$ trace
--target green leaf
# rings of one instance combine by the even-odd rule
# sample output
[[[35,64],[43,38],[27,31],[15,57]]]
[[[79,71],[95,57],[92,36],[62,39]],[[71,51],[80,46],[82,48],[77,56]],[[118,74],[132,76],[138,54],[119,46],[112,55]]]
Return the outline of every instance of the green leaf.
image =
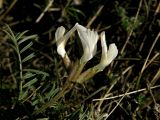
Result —
[[[21,33],[18,33],[16,36],[16,40],[18,41],[20,39],[24,36],[24,34],[28,32],[28,30],[25,31]]]
[[[21,100],[25,98],[28,94],[28,90],[27,90],[24,92],[23,90],[19,96],[19,100]]]
[[[38,74],[43,74],[41,75],[49,76],[49,74],[45,72],[33,69],[23,69],[23,71],[30,72]]]
[[[52,88],[47,95],[47,99],[49,99],[54,96],[55,96],[56,92],[57,94],[59,90],[58,87],[56,90],[55,86],[56,88],[55,83],[52,87]]]
[[[6,24],[7,30],[3,30],[10,38],[15,43],[16,42],[16,39],[14,34],[9,26],[9,25]],[[8,31],[7,31],[8,30]]]
[[[33,44],[33,42],[31,42],[23,48],[20,52],[21,53],[22,53],[32,46]]]
[[[26,73],[23,77],[24,80],[35,76],[37,74],[30,73]]]
[[[37,38],[37,35],[29,35],[31,36],[27,36],[20,40],[19,41],[18,43],[19,45],[28,40]]]
[[[69,7],[68,9],[72,12],[70,13],[76,13],[80,14],[85,17],[85,15],[82,11],[78,9],[73,7]]]
[[[26,57],[22,60],[22,64],[23,63],[29,60],[35,56],[34,53],[32,53]]]
[[[15,46],[11,44],[9,45],[15,50],[17,54],[19,53],[19,49]]]
[[[23,88],[29,87],[38,81],[38,79],[37,78],[33,78],[35,79],[31,80],[24,85],[23,84]]]
[[[39,102],[38,98],[36,101],[35,99],[32,103],[31,101],[32,106],[34,106],[39,103]]]

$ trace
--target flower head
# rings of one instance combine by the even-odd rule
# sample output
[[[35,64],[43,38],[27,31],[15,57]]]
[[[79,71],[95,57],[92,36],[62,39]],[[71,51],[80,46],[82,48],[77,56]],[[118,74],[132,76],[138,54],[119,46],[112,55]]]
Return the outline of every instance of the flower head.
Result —
[[[93,58],[93,57],[96,53],[97,48],[98,34],[97,32],[86,28],[82,26],[77,23],[76,26],[76,28],[77,30],[82,43],[83,49],[84,52],[82,58],[81,56],[81,61],[85,63],[91,59]]]
[[[105,38],[105,32],[102,32],[100,36],[101,36],[101,42],[102,50],[102,54],[100,64],[99,64],[102,70],[107,66],[114,60],[118,53],[118,50],[115,44],[113,43],[109,45],[109,49],[108,50]]]

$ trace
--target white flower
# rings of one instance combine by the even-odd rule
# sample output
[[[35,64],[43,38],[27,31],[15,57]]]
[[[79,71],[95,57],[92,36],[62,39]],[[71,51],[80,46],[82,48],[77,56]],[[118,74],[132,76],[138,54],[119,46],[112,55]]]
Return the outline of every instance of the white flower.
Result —
[[[59,55],[61,55],[62,58],[66,57],[64,56],[67,55],[65,50],[65,46],[67,41],[69,38],[73,33],[76,29],[75,26],[69,31],[64,35],[65,31],[65,29],[62,25],[61,27],[58,27],[55,33],[55,37],[57,46],[57,51]]]
[[[96,53],[97,48],[98,34],[97,32],[86,28],[82,26],[77,23],[76,26],[76,28],[77,30],[82,43],[83,49],[84,52],[82,58],[81,56],[81,61],[85,63],[91,59],[93,58],[93,57]]]
[[[55,33],[55,38],[57,45],[57,50],[58,54],[62,56],[63,59],[66,53],[65,49],[66,39],[64,39],[65,28],[62,26],[58,28],[57,29]]]
[[[101,41],[102,51],[101,60],[99,65],[102,70],[112,62],[118,54],[118,50],[115,44],[113,43],[109,45],[109,49],[108,50],[105,38],[105,32],[102,32],[101,35]]]

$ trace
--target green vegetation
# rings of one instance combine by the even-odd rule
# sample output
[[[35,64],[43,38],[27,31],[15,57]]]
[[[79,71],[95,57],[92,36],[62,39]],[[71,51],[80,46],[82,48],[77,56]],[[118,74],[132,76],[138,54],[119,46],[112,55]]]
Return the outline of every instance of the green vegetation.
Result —
[[[155,1],[149,0],[129,1],[86,0],[47,0],[43,1],[25,0],[0,0],[0,23],[1,27],[0,34],[0,118],[6,120],[75,120],[97,120],[134,119],[132,120],[141,119],[158,120],[160,117],[160,68],[160,49],[159,44],[160,30],[160,21],[158,17],[160,14],[160,2],[156,0]],[[69,69],[65,67],[63,59],[57,54],[57,46],[55,38],[55,33],[58,27],[64,26],[67,33],[75,24],[76,22],[88,28],[98,31],[99,36],[104,30],[107,44],[115,43],[118,49],[118,55],[114,61],[102,71],[93,76],[89,80],[82,83],[73,82],[69,90],[64,88],[66,82],[69,78]],[[71,66],[77,65],[75,69],[83,72],[96,65],[101,61],[101,44],[100,39],[98,42],[96,55],[83,66],[78,65],[75,61],[80,60],[83,54],[83,46],[77,32],[70,36],[66,46],[66,52],[71,60]],[[82,82],[88,78],[79,77]],[[72,76],[72,78],[77,78],[77,76]],[[81,67],[84,67],[82,71]]]

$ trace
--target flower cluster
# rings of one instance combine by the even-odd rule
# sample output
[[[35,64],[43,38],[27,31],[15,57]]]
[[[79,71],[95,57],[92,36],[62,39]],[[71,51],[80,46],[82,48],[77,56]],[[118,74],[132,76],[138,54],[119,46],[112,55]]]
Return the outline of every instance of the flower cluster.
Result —
[[[74,27],[68,32],[65,35],[65,28],[62,26],[57,29],[55,33],[55,37],[57,45],[57,51],[59,55],[63,58],[66,68],[72,72],[69,73],[69,77],[71,81],[75,81],[76,82],[81,83],[89,79],[95,75],[97,73],[101,71],[107,66],[114,60],[118,53],[118,50],[115,44],[113,43],[109,45],[109,49],[107,46],[105,38],[105,32],[102,32],[99,36],[97,32],[97,31],[92,30],[88,29],[83,26],[76,23]],[[75,31],[77,31],[82,44],[83,50],[84,52],[82,56],[78,62],[74,62],[76,63],[71,67],[71,63],[69,58],[65,50],[65,46],[67,41],[69,38]],[[97,44],[99,37],[100,36],[102,50],[101,59],[99,64],[83,72],[82,73],[83,68],[88,61],[92,59],[95,55],[97,50]]]

